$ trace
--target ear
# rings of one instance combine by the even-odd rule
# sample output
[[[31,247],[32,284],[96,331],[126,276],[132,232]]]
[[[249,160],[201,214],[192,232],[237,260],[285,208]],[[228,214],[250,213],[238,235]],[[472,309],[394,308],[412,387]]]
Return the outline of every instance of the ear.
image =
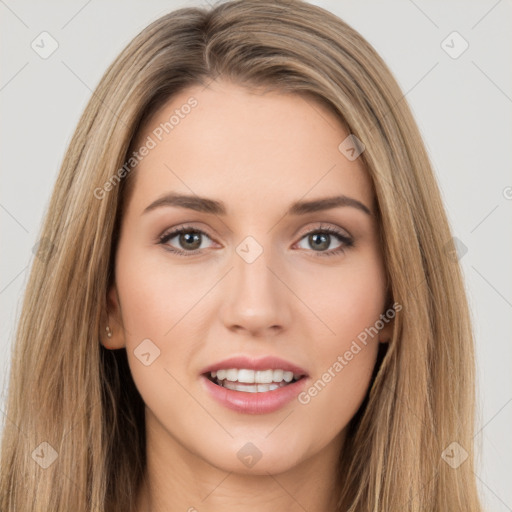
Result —
[[[396,303],[394,305],[392,299],[389,295],[385,312],[380,316],[384,324],[383,328],[379,332],[379,343],[389,343],[393,336],[394,328],[396,313],[395,309]],[[401,305],[398,310],[400,312]]]
[[[107,311],[101,326],[101,331],[100,342],[105,348],[111,350],[123,348],[126,346],[124,330],[118,293],[114,282],[111,286],[107,294]],[[107,336],[110,331],[111,337]],[[109,326],[109,331],[105,328]]]
[[[394,320],[389,320],[388,318],[387,322],[383,328],[379,331],[379,342],[382,343],[389,343],[392,338],[393,334],[394,326]]]

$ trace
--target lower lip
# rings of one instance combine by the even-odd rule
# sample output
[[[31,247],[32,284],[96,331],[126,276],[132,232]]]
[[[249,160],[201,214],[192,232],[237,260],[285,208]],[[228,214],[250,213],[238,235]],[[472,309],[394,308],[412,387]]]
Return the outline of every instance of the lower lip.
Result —
[[[214,383],[205,375],[201,375],[201,379],[208,392],[213,398],[226,407],[237,412],[249,414],[261,414],[270,413],[278,410],[293,400],[301,391],[304,387],[307,379],[308,378],[304,377],[297,381],[272,391],[252,393],[248,392],[230,390]]]

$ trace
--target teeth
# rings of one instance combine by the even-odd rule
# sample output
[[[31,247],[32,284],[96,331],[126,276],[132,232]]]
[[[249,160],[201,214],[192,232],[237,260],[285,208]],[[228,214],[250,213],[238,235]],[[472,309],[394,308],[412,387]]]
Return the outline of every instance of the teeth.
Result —
[[[243,369],[224,369],[210,372],[212,380],[217,384],[231,390],[252,393],[259,393],[272,391],[288,385],[293,379],[297,380],[302,376],[299,374],[293,374],[293,372],[280,369],[257,370]]]
[[[260,386],[267,385],[278,384],[283,382],[288,383],[295,379],[296,380],[300,378],[300,374],[294,374],[293,372],[280,369],[257,370],[243,369],[223,369],[216,371],[212,371],[210,374],[213,379],[217,379],[217,381],[224,381],[224,384],[230,383],[249,384],[256,384]],[[268,391],[273,389],[264,389],[262,386],[262,390]],[[227,385],[225,385],[230,389],[235,389]]]
[[[283,387],[287,384],[284,381],[278,384],[274,383],[268,384],[241,384],[225,380],[221,385],[226,388],[232,390],[252,393],[272,391],[281,387]]]
[[[284,371],[282,370],[276,369],[278,370],[274,370],[273,374],[273,378],[274,376],[276,382],[279,382],[283,380],[284,375]]]
[[[227,370],[226,371],[226,379],[233,382],[239,380],[237,379],[238,373],[239,372],[235,369],[229,369]],[[241,379],[240,382],[242,382]]]
[[[288,383],[292,381],[294,377],[294,376],[293,372],[287,371],[285,372],[283,372],[283,379]]]
[[[256,371],[255,374],[255,382],[263,384],[268,384],[273,382],[273,370],[269,369],[269,370],[260,371]]]
[[[255,371],[253,370],[242,369],[238,370],[234,369],[227,370],[231,375],[232,379],[228,379],[234,381],[236,380],[241,383],[255,383]]]

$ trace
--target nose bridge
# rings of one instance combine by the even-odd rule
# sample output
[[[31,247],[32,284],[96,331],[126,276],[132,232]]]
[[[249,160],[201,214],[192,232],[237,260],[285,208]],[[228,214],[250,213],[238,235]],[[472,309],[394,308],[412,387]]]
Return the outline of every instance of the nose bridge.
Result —
[[[252,331],[264,330],[269,328],[284,327],[288,322],[290,317],[285,292],[282,285],[269,268],[280,265],[275,261],[267,236],[265,243],[261,243],[253,236],[248,236],[235,247],[233,255],[233,269],[230,273],[229,287],[223,310],[223,321],[228,328],[242,328]]]
[[[270,298],[274,298],[273,288],[275,288],[275,284],[269,278],[271,274],[268,268],[272,266],[272,252],[268,242],[265,243],[265,247],[261,244],[252,236],[247,236],[235,249],[236,255],[234,262],[235,277],[237,281],[238,292],[244,292],[244,296],[246,295],[255,297],[259,295],[263,296],[268,294]]]

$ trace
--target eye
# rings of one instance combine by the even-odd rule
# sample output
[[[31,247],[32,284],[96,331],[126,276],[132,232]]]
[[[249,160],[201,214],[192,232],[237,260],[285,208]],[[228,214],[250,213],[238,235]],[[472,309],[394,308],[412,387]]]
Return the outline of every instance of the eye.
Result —
[[[166,249],[172,252],[182,255],[187,256],[196,254],[205,248],[202,242],[205,238],[210,239],[210,238],[204,231],[191,227],[184,226],[163,234],[159,239],[159,243],[166,246]],[[170,243],[173,239],[177,239],[174,243],[178,245],[178,247],[174,246]]]
[[[326,227],[321,227],[311,231],[301,238],[301,242],[305,240],[306,247],[300,247],[306,249],[313,248],[313,252],[316,252],[315,256],[329,256],[338,254],[343,252],[354,245],[353,239],[348,236],[343,232],[333,227],[328,226]],[[327,251],[335,239],[339,242],[338,246]]]
[[[297,245],[302,249],[311,249],[315,256],[332,256],[343,253],[347,249],[354,245],[353,239],[342,231],[331,226],[320,226],[319,228],[309,231],[302,237]],[[191,256],[202,253],[203,249],[207,248],[204,244],[205,240],[212,240],[209,235],[200,229],[189,226],[182,226],[165,233],[159,237],[159,244],[164,245],[166,250],[182,256]],[[334,248],[330,248],[333,241],[338,241],[338,245]],[[306,247],[300,245],[304,240]]]

